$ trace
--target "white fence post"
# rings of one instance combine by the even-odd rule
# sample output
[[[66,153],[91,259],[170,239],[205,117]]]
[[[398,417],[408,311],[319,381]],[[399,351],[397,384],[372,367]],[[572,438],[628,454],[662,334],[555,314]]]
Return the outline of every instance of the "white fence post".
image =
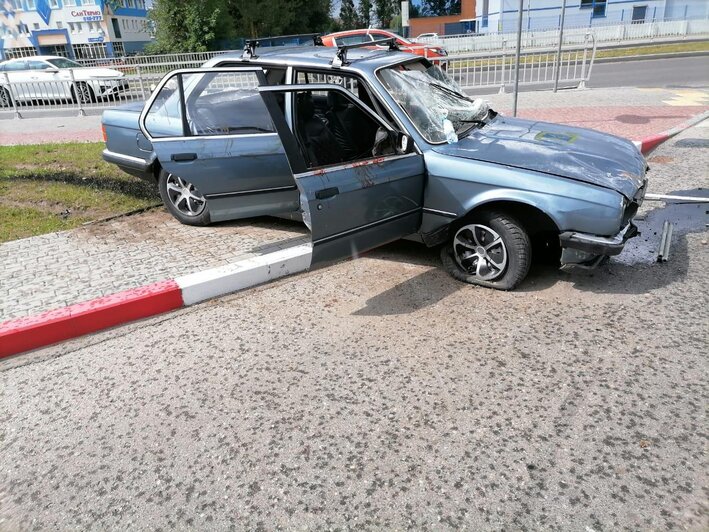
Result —
[[[500,94],[504,94],[506,91],[505,87],[506,61],[506,39],[503,39],[502,44],[502,57],[501,80],[501,85],[499,91]]]
[[[6,93],[13,108],[14,114],[14,118],[21,119],[22,117],[17,107],[17,103],[14,97],[13,98],[13,93],[10,82],[7,72],[3,72],[6,83]]]
[[[139,64],[136,68],[136,73],[138,77],[141,93],[142,97],[144,100],[146,99],[144,83],[143,81],[141,69],[140,65]]]
[[[86,116],[83,106],[82,98],[79,94],[78,86],[75,79],[74,73],[74,69],[70,67],[69,71],[73,90],[74,99],[75,98],[78,105],[78,116]]]

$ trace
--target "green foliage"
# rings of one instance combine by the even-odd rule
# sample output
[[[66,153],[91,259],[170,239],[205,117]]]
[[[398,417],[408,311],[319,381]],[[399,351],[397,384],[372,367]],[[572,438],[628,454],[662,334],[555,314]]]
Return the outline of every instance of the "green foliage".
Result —
[[[201,0],[197,3],[193,0],[155,0],[154,7],[150,15],[156,26],[156,41],[145,48],[148,53],[193,52],[210,50],[218,48],[219,44],[237,37],[251,38],[327,31],[332,25],[332,20],[330,15],[332,0]]]
[[[158,204],[159,197],[154,183],[145,182],[124,173],[115,166],[104,162],[101,158],[104,143],[70,143],[63,144],[0,146],[0,242],[75,227],[87,221],[120,214]]]
[[[363,28],[368,28],[372,23],[372,0],[359,0],[358,11],[359,25]]]
[[[347,30],[359,28],[359,19],[353,0],[342,0],[340,10],[339,19],[341,30]]]
[[[156,29],[155,42],[146,47],[146,53],[202,52],[212,49],[215,42],[219,39],[227,38],[232,35],[233,22],[229,16],[227,5],[229,0],[203,0],[196,2],[189,0],[155,0],[149,16],[154,21]]]
[[[374,11],[380,27],[385,28],[397,28],[398,26],[393,26],[394,17],[398,15],[400,3],[398,0],[374,0]]]

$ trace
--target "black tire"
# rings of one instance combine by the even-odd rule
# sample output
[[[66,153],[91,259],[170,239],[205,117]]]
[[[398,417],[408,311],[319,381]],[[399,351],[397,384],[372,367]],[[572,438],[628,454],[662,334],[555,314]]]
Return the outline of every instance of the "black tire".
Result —
[[[8,89],[4,88],[0,88],[0,108],[12,108],[12,99]]]
[[[532,249],[530,238],[521,224],[513,217],[501,211],[482,211],[467,219],[463,224],[456,226],[452,232],[450,241],[441,248],[441,258],[444,268],[456,279],[464,282],[501,290],[511,290],[518,286],[528,274],[531,265]],[[490,246],[491,252],[485,255],[489,259],[479,259],[479,251],[472,252],[473,249],[485,248],[486,244]],[[496,244],[498,237],[504,247],[503,252],[500,244]],[[492,238],[492,242],[484,241],[485,238]],[[458,254],[454,255],[454,244]],[[482,275],[477,275],[477,271],[482,271]],[[464,240],[472,245],[463,244]],[[483,264],[478,268],[479,263]]]
[[[168,181],[175,178],[190,186],[195,194],[200,197],[198,191],[188,182],[161,169],[158,181],[159,192],[162,200],[168,211],[181,223],[186,225],[201,226],[206,226],[210,224],[211,220],[208,203],[206,199],[202,198],[203,204],[201,210],[195,209],[195,214],[188,214],[187,208],[179,208],[186,205],[175,201],[175,194],[168,190]],[[195,202],[189,199],[185,201],[190,202],[190,207],[196,207]]]
[[[71,89],[72,98],[75,103],[88,104],[96,102],[96,97],[94,92],[90,85],[84,82],[76,82],[76,88],[72,86]],[[78,96],[77,93],[77,88],[78,90]]]

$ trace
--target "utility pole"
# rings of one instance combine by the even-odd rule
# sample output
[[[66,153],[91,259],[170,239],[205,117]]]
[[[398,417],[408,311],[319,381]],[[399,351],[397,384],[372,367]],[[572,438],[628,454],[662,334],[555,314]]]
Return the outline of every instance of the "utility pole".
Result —
[[[523,14],[524,0],[519,0],[518,26],[517,31],[517,45],[515,63],[515,77],[513,103],[513,116],[517,116],[518,87],[519,85],[520,58],[521,48],[522,20]]]
[[[563,35],[565,16],[566,0],[562,0],[562,6],[560,23],[559,40],[556,59],[556,65],[554,85],[553,92],[557,92],[561,66],[561,54],[563,39]]]

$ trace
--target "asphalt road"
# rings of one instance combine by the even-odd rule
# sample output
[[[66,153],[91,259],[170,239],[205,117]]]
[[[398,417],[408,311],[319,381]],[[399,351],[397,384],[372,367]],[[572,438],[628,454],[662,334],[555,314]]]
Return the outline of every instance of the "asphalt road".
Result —
[[[709,86],[709,55],[704,56],[613,62],[605,63],[601,62],[594,64],[587,87],[593,88],[639,87],[654,88],[672,88],[705,87]],[[541,73],[534,69],[525,75],[530,79],[544,79],[553,77],[553,71],[545,72],[547,67],[540,67]],[[520,92],[526,92],[552,88],[553,82],[545,84],[520,85]],[[483,95],[497,92],[498,88],[492,87],[467,89],[467,93],[473,95]],[[559,86],[565,88],[578,85],[566,83],[562,81]],[[511,92],[511,87],[507,87],[507,92]]]
[[[640,60],[612,63],[598,63],[594,64],[588,87],[643,87],[666,88],[703,87],[709,86],[709,55],[704,56],[648,60]]]
[[[642,233],[621,256],[595,272],[567,273],[538,265],[518,292],[506,293],[476,288],[455,281],[439,269],[437,253],[404,241],[361,258],[0,363],[0,530],[369,529],[569,530],[573,531],[707,529],[707,360],[709,329],[709,250],[704,207],[646,204],[641,214]],[[709,127],[689,131],[653,156],[650,192],[668,192],[707,186]],[[677,222],[669,263],[654,263],[659,225],[667,218]]]

